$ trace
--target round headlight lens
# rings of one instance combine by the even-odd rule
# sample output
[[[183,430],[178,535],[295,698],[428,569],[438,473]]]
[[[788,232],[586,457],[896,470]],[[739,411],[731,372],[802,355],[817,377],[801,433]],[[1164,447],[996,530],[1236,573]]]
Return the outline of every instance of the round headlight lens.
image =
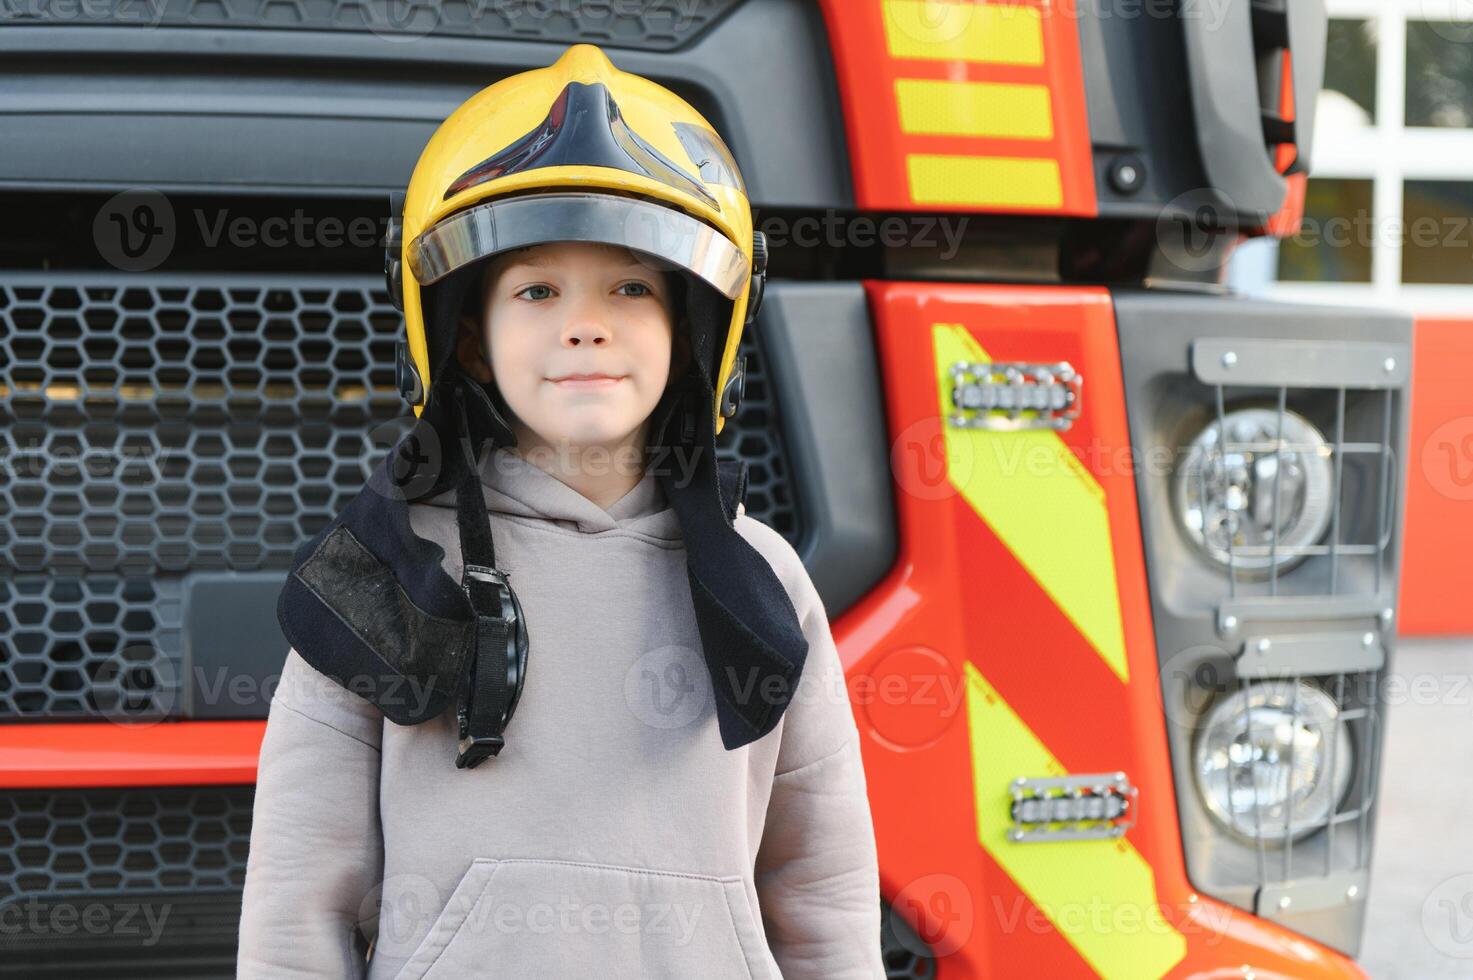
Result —
[[[1199,793],[1211,814],[1227,829],[1244,837],[1281,843],[1287,836],[1297,840],[1324,826],[1344,798],[1354,767],[1355,751],[1334,700],[1318,687],[1300,682],[1280,681],[1254,684],[1219,702],[1209,713],[1197,740],[1194,759]]]
[[[1277,410],[1254,408],[1225,413],[1226,448],[1216,420],[1194,439],[1175,478],[1178,512],[1188,535],[1209,558],[1227,567],[1231,541],[1233,568],[1253,574],[1267,574],[1272,567],[1282,571],[1305,558],[1298,549],[1319,542],[1331,520],[1333,485],[1331,450],[1321,433],[1301,415],[1285,410],[1280,440]],[[1278,508],[1274,508],[1274,488],[1278,486]],[[1277,550],[1270,551],[1277,533]]]

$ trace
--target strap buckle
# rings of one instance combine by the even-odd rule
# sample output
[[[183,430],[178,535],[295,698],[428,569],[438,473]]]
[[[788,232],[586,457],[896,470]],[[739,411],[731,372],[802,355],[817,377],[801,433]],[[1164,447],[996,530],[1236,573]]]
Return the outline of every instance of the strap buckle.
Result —
[[[458,753],[456,759],[457,768],[474,768],[489,757],[498,755],[500,750],[504,747],[504,737],[499,734],[475,736],[466,733],[468,722],[463,708],[459,713],[461,736],[458,743]]]
[[[510,586],[508,578],[509,573],[499,569],[469,563],[465,563],[463,567],[464,577],[496,585],[500,591],[500,598],[507,599],[510,595]],[[509,621],[515,616],[505,615],[500,617]],[[506,610],[508,606],[504,604],[502,608]]]
[[[489,620],[502,623],[505,637],[515,646],[521,611],[510,586],[507,573],[495,568],[466,562],[463,567],[463,578],[492,585],[495,593],[491,612],[474,609],[478,620]],[[457,708],[458,738],[457,768],[474,768],[489,757],[498,755],[504,744],[504,737],[499,730],[488,734],[471,734],[470,727],[471,702],[476,686],[473,680]],[[484,668],[479,647],[481,633],[476,630],[477,645],[472,649],[471,666],[473,672]],[[503,718],[491,721],[499,728],[510,716],[519,690],[512,693],[510,704]],[[521,677],[522,666],[516,664],[517,678]]]

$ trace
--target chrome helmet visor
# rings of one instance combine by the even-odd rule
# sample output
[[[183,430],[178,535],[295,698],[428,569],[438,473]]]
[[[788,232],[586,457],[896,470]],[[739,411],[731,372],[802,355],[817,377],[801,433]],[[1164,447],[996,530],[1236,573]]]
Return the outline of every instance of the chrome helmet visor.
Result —
[[[517,248],[556,242],[590,242],[621,246],[663,260],[698,277],[728,299],[738,299],[751,273],[741,249],[717,229],[674,208],[630,197],[604,193],[546,193],[496,199],[450,215],[411,241],[408,253],[409,267],[419,285],[427,286],[472,263]]]

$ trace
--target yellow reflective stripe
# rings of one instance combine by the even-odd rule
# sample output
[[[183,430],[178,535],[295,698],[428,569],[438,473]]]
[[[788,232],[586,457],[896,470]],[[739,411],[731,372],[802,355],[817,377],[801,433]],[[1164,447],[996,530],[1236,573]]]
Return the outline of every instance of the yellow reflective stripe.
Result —
[[[1151,866],[1126,838],[1092,840],[1014,843],[1006,837],[1011,824],[1011,781],[1017,777],[1067,776],[1068,772],[970,661],[963,663],[979,843],[1084,959],[1103,979],[1160,977],[1186,956],[1186,939],[1161,915]]]
[[[883,16],[888,52],[894,58],[960,60],[977,62],[1039,66],[1044,63],[1043,35],[1040,12],[1037,8],[1012,4],[960,3],[943,0],[882,0]]]
[[[911,199],[916,203],[978,206],[1011,206],[1049,208],[1060,208],[1064,202],[1059,164],[1054,159],[910,154],[906,159]]]
[[[1049,430],[1001,432],[944,426],[949,480],[1092,646],[1107,666],[1124,682],[1130,681],[1105,493],[1056,432]],[[957,361],[986,362],[992,358],[962,325],[937,323],[932,328],[942,418],[953,413],[950,369]]]
[[[960,82],[902,78],[896,80],[896,95],[901,130],[906,133],[1047,140],[1053,137],[1050,89],[1044,85],[987,82]]]

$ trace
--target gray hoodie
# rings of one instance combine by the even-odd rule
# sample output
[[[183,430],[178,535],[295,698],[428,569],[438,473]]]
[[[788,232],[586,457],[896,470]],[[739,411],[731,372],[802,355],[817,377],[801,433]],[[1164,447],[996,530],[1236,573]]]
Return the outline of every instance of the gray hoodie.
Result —
[[[473,769],[456,770],[453,709],[422,725],[401,726],[290,651],[273,697],[261,751],[240,929],[238,978],[366,977],[370,980],[455,980],[472,977],[751,980],[882,980],[878,866],[858,733],[824,607],[798,555],[776,531],[740,512],[735,527],[769,561],[791,598],[810,647],[802,678],[775,730],[732,752],[722,745],[693,610],[680,525],[652,473],[607,511],[529,462],[504,450],[486,459],[481,470],[498,559],[521,599],[531,642],[526,683],[501,753]],[[459,582],[460,561],[453,498],[449,493],[409,508],[414,532],[445,548],[444,569]]]

